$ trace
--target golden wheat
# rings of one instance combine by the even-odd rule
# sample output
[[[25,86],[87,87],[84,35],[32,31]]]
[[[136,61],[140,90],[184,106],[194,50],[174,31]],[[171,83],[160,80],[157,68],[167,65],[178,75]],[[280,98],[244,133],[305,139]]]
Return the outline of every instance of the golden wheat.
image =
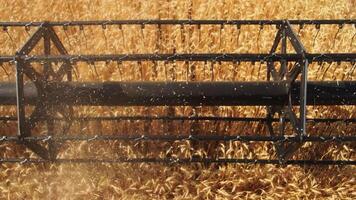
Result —
[[[356,199],[355,167],[316,167],[280,166],[213,165],[208,167],[203,165],[186,165],[168,166],[148,164],[86,165],[82,164],[50,165],[39,165],[27,166],[4,164],[0,167],[0,199],[7,199],[164,199],[319,199],[323,198],[336,199]],[[47,1],[43,0],[23,1],[12,1],[0,0],[0,21],[44,21],[120,19],[321,19],[356,18],[355,1],[351,0],[332,1],[312,0],[240,1],[192,0],[188,1],[168,0],[140,1],[136,0],[76,1]],[[161,30],[152,25],[148,25],[143,29],[138,26],[108,27],[104,30],[100,27],[87,27],[82,31],[77,27],[71,27],[65,30],[59,27],[55,30],[71,54],[140,53],[177,53],[237,52],[244,53],[268,52],[275,34],[275,27],[264,27],[260,32],[258,27],[242,27],[240,31],[233,26],[208,26],[196,27],[162,26]],[[187,80],[194,65],[197,76],[195,80],[211,81],[211,79],[223,81],[239,80],[246,81],[265,79],[266,64],[256,64],[252,68],[250,63],[224,63],[144,62],[102,63],[76,63],[77,81],[166,80]],[[195,151],[191,151],[192,144],[182,140],[171,145],[154,143],[145,145],[124,143],[78,143],[64,146],[68,150],[61,152],[60,157],[79,156],[101,156],[106,157],[119,156],[139,157],[149,149],[152,155],[179,157],[203,156],[208,154],[226,158],[247,156],[253,158],[253,154],[246,154],[247,150],[251,150],[261,158],[268,158],[271,146],[266,144],[227,142],[216,145],[199,144],[194,146]],[[203,122],[196,125],[190,122],[179,122],[165,123],[153,121],[144,123],[140,122],[102,122],[74,123],[70,130],[90,134],[141,133],[145,131],[160,134],[168,130],[174,133],[187,133],[192,129],[209,134],[220,133],[228,134],[247,133],[268,133],[260,123],[223,123]],[[307,26],[298,33],[309,52],[356,52],[356,41],[351,41],[356,31],[353,26],[346,26],[337,33],[337,26],[324,26],[318,33],[313,26]],[[264,116],[264,107],[176,107],[173,112],[177,115]],[[119,108],[97,107],[76,107],[76,116],[161,115],[169,112],[166,107],[153,108],[133,107]],[[352,68],[351,64],[321,63],[310,64],[309,76],[311,80],[356,80],[355,74],[347,74]],[[21,46],[35,29],[33,27],[28,33],[20,28],[9,28],[8,32],[1,32],[0,37],[0,55],[11,55]],[[305,158],[312,156],[326,156],[333,158],[355,157],[355,151],[346,145],[341,148],[328,145],[310,146],[306,143],[300,157]],[[320,106],[308,106],[308,117],[356,117],[356,108],[352,106],[336,106],[331,109]],[[334,124],[329,126],[321,125],[311,125],[307,128],[314,133],[346,134],[355,132],[356,125]],[[25,153],[30,156],[35,156],[18,146],[0,145],[1,156],[19,156]],[[4,64],[0,71],[0,81],[14,81],[14,67],[10,64]],[[0,135],[15,133],[16,123],[0,124]],[[15,115],[15,107],[0,107],[0,115]],[[40,53],[40,47],[33,52]],[[35,133],[40,134],[41,126]]]

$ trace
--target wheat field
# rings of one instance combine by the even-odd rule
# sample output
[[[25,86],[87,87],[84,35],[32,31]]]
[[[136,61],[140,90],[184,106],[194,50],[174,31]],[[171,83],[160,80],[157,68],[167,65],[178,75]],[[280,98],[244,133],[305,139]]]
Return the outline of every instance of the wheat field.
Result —
[[[1,164],[0,169],[0,199],[356,199],[356,168],[352,166],[295,166],[214,164],[210,165],[110,164],[51,164],[35,165]],[[277,0],[273,1],[213,0],[154,0],[150,1],[134,0],[102,0],[56,1],[52,0],[14,1],[0,0],[0,21],[52,21],[130,19],[337,19],[356,19],[356,0]],[[163,26],[159,29],[155,26],[146,25],[143,30],[141,26],[105,27],[86,27],[83,31],[78,27],[54,28],[70,54],[181,53],[268,53],[276,32],[276,27],[245,26],[239,30],[234,26],[204,26],[200,28],[193,26]],[[131,81],[135,80],[156,81],[253,81],[266,79],[266,63],[240,63],[168,62],[143,62],[104,63],[76,63],[74,81]],[[202,143],[192,144],[186,141],[170,143],[152,142],[148,144],[124,142],[102,142],[65,144],[58,157],[64,158],[73,156],[82,157],[88,156],[106,158],[126,156],[133,158],[145,155],[163,157],[168,154],[174,157],[185,157],[213,155],[220,158],[243,157],[268,159],[273,146],[269,144],[229,142],[206,144]],[[146,132],[162,134],[167,131],[178,134],[192,131],[209,134],[268,134],[265,126],[260,123],[198,122],[177,122],[107,121],[101,122],[73,123],[70,131],[94,135],[100,133],[110,134],[121,133],[132,134]],[[158,116],[172,114],[176,115],[263,117],[266,113],[265,108],[256,106],[244,107],[232,106],[208,107],[157,107],[153,108],[137,107],[96,107],[82,106],[75,109],[75,116],[89,116],[146,115]],[[356,27],[346,26],[339,30],[337,26],[323,26],[318,30],[312,25],[299,30],[293,26],[309,52],[342,52],[356,53]],[[297,153],[296,158],[306,158],[355,159],[355,145],[343,144],[329,144],[315,145],[307,144]],[[356,80],[355,66],[349,63],[312,63],[308,74],[310,80]],[[0,55],[13,55],[36,29],[10,28],[0,33]],[[356,106],[308,106],[308,117],[327,117],[356,118]],[[315,134],[352,135],[356,130],[356,124],[337,123],[333,124],[308,124],[308,132]],[[35,157],[31,152],[18,145],[0,143],[0,157],[28,156]],[[4,63],[0,69],[0,82],[16,81],[13,63]],[[0,122],[0,135],[10,135],[16,132],[16,122]],[[0,116],[16,116],[15,108],[10,106],[0,106]],[[41,134],[45,127],[40,125],[35,130],[35,134]],[[33,54],[39,54],[42,47],[34,48]],[[288,52],[293,51],[289,44]]]

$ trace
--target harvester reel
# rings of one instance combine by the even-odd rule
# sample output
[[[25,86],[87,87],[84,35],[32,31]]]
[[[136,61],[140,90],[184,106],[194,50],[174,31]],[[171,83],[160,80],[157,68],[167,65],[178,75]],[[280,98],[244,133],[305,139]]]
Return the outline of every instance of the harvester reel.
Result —
[[[300,160],[292,159],[298,149],[306,142],[356,142],[356,135],[317,135],[307,132],[306,127],[307,120],[315,122],[339,122],[356,123],[356,118],[344,119],[307,119],[307,105],[321,105],[325,106],[342,105],[356,105],[356,81],[308,81],[308,65],[314,62],[343,62],[356,63],[356,53],[308,53],[292,26],[299,25],[300,30],[305,25],[316,25],[319,34],[320,25],[335,24],[342,28],[345,24],[356,26],[356,20],[183,20],[126,20],[122,21],[84,21],[62,22],[0,22],[0,26],[7,27],[17,26],[24,27],[28,33],[29,27],[39,27],[13,56],[0,56],[0,63],[16,61],[16,83],[0,83],[0,105],[17,105],[17,119],[18,128],[17,136],[0,136],[0,142],[19,142],[38,155],[41,159],[21,158],[0,158],[0,163],[44,163],[48,162],[69,163],[163,163],[167,164],[208,163],[283,164],[356,165],[356,160]],[[270,159],[224,158],[194,157],[190,158],[156,157],[102,159],[84,158],[58,158],[59,149],[64,142],[91,141],[153,141],[172,142],[181,140],[192,141],[204,141],[273,142],[275,152]],[[256,133],[243,135],[199,134],[193,122],[189,134],[176,134],[166,133],[159,135],[145,132],[140,134],[88,135],[74,134],[70,133],[72,122],[76,120],[91,120],[90,118],[74,117],[74,106],[167,106],[172,108],[167,112],[169,116],[130,116],[92,117],[93,120],[138,120],[150,122],[154,120],[173,121],[217,121],[260,122],[265,123],[268,131],[267,136]],[[164,39],[162,35],[163,26],[180,26],[182,32],[185,26],[198,26],[198,31],[204,25],[220,25],[220,31],[227,26],[238,27],[237,43],[239,44],[241,26],[259,26],[257,41],[259,42],[263,26],[277,26],[277,33],[269,53],[190,53],[176,53],[175,47],[172,53],[159,53],[159,46]],[[68,53],[54,27],[63,27],[64,31],[73,26],[78,27],[85,37],[84,28],[88,26],[100,26],[105,29],[109,26],[118,26],[124,43],[123,26],[139,25],[142,29],[146,26],[153,25],[158,27],[157,34],[158,45],[154,54],[120,54],[74,55]],[[154,62],[153,71],[154,80],[158,79],[158,62],[164,62],[166,81],[130,81],[108,82],[88,82],[72,81],[73,63],[80,62],[89,63],[98,77],[95,62],[116,63],[120,69],[122,62],[136,62],[140,68],[141,78],[144,77],[142,62]],[[242,82],[232,81],[216,81],[214,74],[214,64],[223,62],[239,63],[244,62],[267,63],[266,80]],[[174,106],[191,106],[194,113],[197,106],[265,106],[268,115],[262,118],[205,116],[200,116],[195,113],[191,116],[175,116]],[[204,62],[204,80],[206,68],[211,68],[211,81],[197,81],[197,68],[189,62]],[[186,71],[186,81],[177,81],[176,62],[182,62]],[[46,123],[45,135],[34,135],[41,121]],[[44,44],[40,55],[32,55],[34,48],[43,40]],[[27,117],[25,108],[30,105],[34,107],[33,112]],[[285,130],[288,123],[292,126],[292,134],[287,134]],[[44,70],[36,70],[36,63],[42,65]],[[291,44],[293,52],[287,52],[287,44]],[[174,62],[174,67],[166,69],[169,62]],[[172,80],[168,82],[167,73],[172,73]],[[353,66],[347,76],[352,76],[355,67]],[[149,123],[144,123],[144,131],[148,130]],[[181,32],[183,43],[188,38]],[[53,46],[60,55],[55,55],[52,51]],[[54,63],[61,63],[58,69],[54,68]],[[109,39],[104,34],[106,47]],[[170,127],[167,132],[175,131]],[[121,69],[118,70],[122,79]],[[25,83],[27,79],[32,83]],[[281,64],[279,70],[277,64]]]

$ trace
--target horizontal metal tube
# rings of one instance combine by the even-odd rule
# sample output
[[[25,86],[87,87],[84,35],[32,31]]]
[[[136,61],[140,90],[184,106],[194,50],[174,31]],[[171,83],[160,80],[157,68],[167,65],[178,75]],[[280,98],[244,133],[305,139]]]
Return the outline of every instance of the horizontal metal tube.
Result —
[[[327,62],[331,61],[338,62],[352,62],[356,61],[356,53],[343,53],[313,54],[306,54],[304,57],[300,54],[252,54],[230,53],[223,54],[217,53],[204,53],[200,54],[113,54],[91,55],[59,55],[37,56],[20,56],[20,58],[28,62],[40,62],[44,61],[51,62],[62,62],[66,61],[75,62],[88,62],[111,61],[121,62],[122,61],[198,61],[231,62],[266,62],[268,61],[275,62],[283,60],[293,62],[303,60],[301,59],[306,59],[310,62]],[[6,56],[0,55],[0,62],[9,62],[14,60],[15,56]]]
[[[296,135],[294,136],[285,136],[277,135],[273,136],[255,135],[192,135],[186,134],[174,135],[164,134],[135,135],[125,134],[119,133],[121,134],[109,135],[86,135],[80,134],[60,136],[61,137],[43,136],[38,136],[26,137],[20,138],[16,136],[4,136],[0,137],[0,142],[23,141],[55,141],[59,142],[74,141],[140,141],[177,141],[181,140],[198,141],[231,141],[252,142],[250,141],[259,142],[276,142],[280,141],[289,142],[302,142],[300,141],[309,142],[356,142],[356,136],[344,136],[340,135],[322,136],[305,136],[301,137]]]
[[[233,117],[211,116],[175,116],[163,115],[159,116],[141,115],[121,115],[117,116],[100,116],[72,117],[71,120],[74,121],[110,121],[125,120],[134,121],[138,120],[143,121],[141,120],[151,121],[155,120],[174,121],[213,121],[234,122],[265,122],[270,121],[275,122],[279,122],[279,119],[277,118],[268,119],[264,117]],[[356,118],[307,118],[306,121],[313,123],[339,123],[352,124],[356,123]],[[16,116],[0,116],[0,121],[5,121],[9,122],[18,120]],[[49,119],[59,121],[64,121],[68,119],[61,117],[43,117],[42,120]],[[286,122],[290,121],[289,119],[285,119]]]
[[[288,85],[282,81],[276,82],[110,82],[96,83],[90,82],[52,83],[46,86],[48,93],[48,101],[52,104],[83,105],[106,106],[162,106],[167,105],[210,106],[227,105],[225,106],[244,105],[282,105],[287,103],[288,99]],[[333,82],[324,81],[322,82],[308,82],[307,101],[307,105],[356,105],[356,81],[349,81]],[[0,83],[0,105],[16,105],[16,98],[15,83]],[[38,99],[38,95],[37,90],[33,84],[27,84],[25,87],[25,102],[29,104],[35,104]],[[297,82],[291,86],[291,99],[293,104],[299,104],[299,90],[300,84]]]
[[[264,165],[269,164],[280,165],[282,161],[275,159],[257,159],[235,158],[228,158],[224,159],[214,158],[171,158],[156,158],[145,157],[141,158],[126,158],[106,159],[80,158],[58,159],[52,160],[42,159],[20,158],[10,158],[0,159],[0,164],[4,163],[13,164],[17,163],[22,165],[29,164],[57,163],[58,164],[94,164],[101,163],[110,164],[133,163],[156,163],[173,165],[174,164],[180,164],[203,163],[207,164],[212,163],[221,163],[228,164],[226,163],[237,164],[255,164]],[[310,165],[356,165],[356,160],[285,160],[282,165],[303,165],[301,166]]]
[[[275,25],[284,23],[284,20],[156,20],[108,20],[86,21],[73,21],[51,22],[0,22],[0,26],[40,26],[45,23],[49,26],[77,26],[100,25],[150,25],[148,24],[157,25],[217,25],[224,24],[237,25]],[[356,24],[356,20],[352,19],[337,19],[335,20],[287,20],[291,24],[344,24]]]

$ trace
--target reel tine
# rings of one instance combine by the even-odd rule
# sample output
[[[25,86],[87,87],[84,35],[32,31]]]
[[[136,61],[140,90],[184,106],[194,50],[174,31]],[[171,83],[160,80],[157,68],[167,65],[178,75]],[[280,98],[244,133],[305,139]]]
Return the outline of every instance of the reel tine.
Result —
[[[9,81],[10,79],[10,73],[8,73],[5,67],[2,62],[0,62],[0,66],[8,78]]]
[[[68,33],[68,25],[66,24],[64,25],[62,26],[64,27],[62,27],[65,34],[66,39],[68,42],[68,44],[71,50],[73,51],[74,49],[69,36]]]
[[[356,30],[352,37],[350,43],[350,50],[352,50],[353,42],[356,36]],[[354,25],[355,31],[356,29],[356,25]]]
[[[13,38],[9,32],[9,30],[7,26],[3,26],[3,30],[6,34],[10,41],[14,52],[15,50],[16,52],[16,45]]]
[[[103,22],[102,27],[102,35],[103,33],[105,43],[106,49],[109,49],[108,40],[106,34],[107,27],[105,22],[104,24]]]
[[[320,27],[321,29],[320,24],[316,24],[315,27],[317,30],[317,31],[313,39],[312,47],[314,50],[316,40],[319,33],[320,31]]]
[[[333,41],[332,49],[334,49],[336,44],[337,37],[339,33],[343,27],[343,24],[340,24],[338,27],[337,31],[334,36]]]
[[[236,48],[240,47],[239,46],[239,40],[241,32],[241,25],[239,24],[236,25],[237,30],[238,34],[237,32],[236,43]]]

